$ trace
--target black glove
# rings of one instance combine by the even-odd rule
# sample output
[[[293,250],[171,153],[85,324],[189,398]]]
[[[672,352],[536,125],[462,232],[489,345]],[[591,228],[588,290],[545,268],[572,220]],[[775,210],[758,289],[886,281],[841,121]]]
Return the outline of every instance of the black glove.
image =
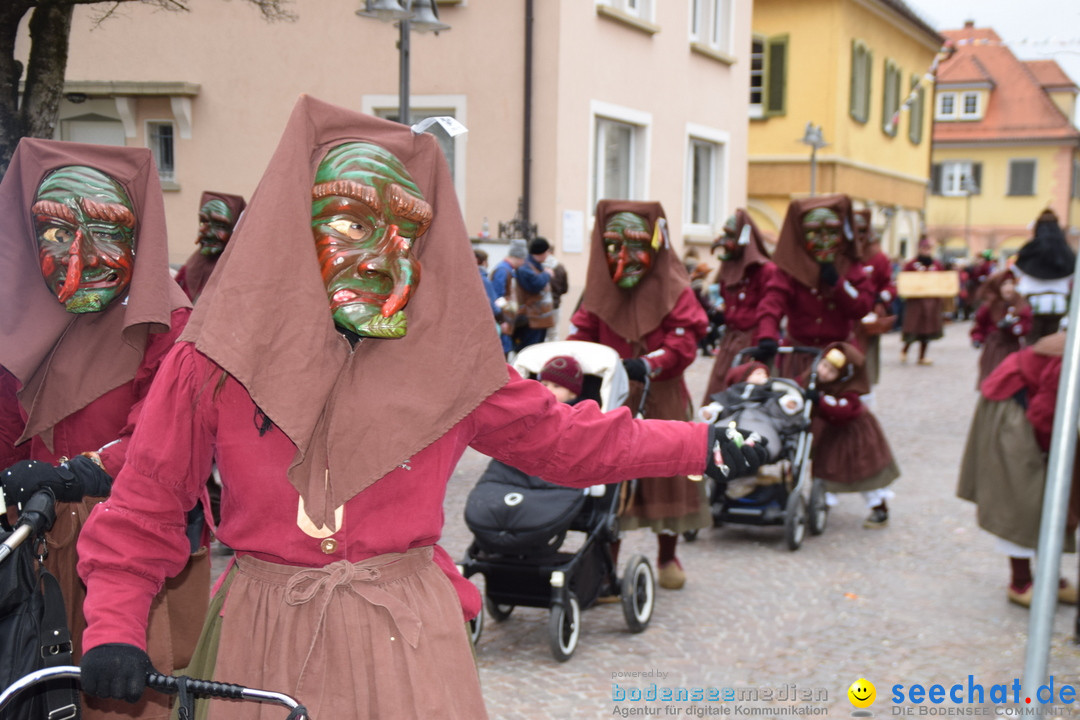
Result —
[[[819,390],[815,389],[808,389],[803,392],[806,400],[812,403],[816,403],[820,398],[821,394]]]
[[[642,358],[628,358],[621,361],[630,380],[640,382],[644,381],[649,372],[649,366],[646,360]]]
[[[820,267],[820,276],[821,280],[831,287],[835,286],[838,282],[840,278],[835,266],[832,262],[822,263]]]
[[[80,666],[81,683],[83,692],[96,697],[119,699],[131,703],[137,702],[147,687],[147,677],[149,673],[156,672],[146,652],[132,645],[121,643],[109,643],[92,648],[83,655]]]
[[[756,349],[750,353],[757,360],[766,364],[770,363],[777,353],[779,345],[777,340],[773,338],[762,338],[758,343]]]
[[[95,497],[108,496],[113,479],[90,458],[80,455],[59,466],[40,461],[22,461],[8,468],[0,478],[6,502],[11,505],[23,503],[40,488],[50,488],[58,502],[77,502],[87,495]]]
[[[718,427],[710,424],[706,473],[710,478],[722,483],[733,478],[754,475],[760,466],[768,461],[767,442],[764,438],[757,437],[741,439],[747,437],[736,429]],[[739,440],[729,435],[739,435]]]

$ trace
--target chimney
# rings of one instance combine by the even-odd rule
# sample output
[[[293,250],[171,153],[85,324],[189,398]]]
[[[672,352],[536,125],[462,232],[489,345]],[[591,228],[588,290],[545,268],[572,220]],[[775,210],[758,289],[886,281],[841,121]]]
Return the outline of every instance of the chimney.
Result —
[[[974,27],[974,20],[965,20],[964,27],[966,29],[973,29]]]

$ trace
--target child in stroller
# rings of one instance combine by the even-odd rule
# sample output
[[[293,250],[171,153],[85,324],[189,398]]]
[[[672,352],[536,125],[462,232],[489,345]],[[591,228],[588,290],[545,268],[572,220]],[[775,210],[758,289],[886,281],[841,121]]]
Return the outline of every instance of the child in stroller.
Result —
[[[580,610],[594,605],[600,597],[618,596],[631,632],[643,632],[651,619],[655,590],[653,568],[641,554],[629,559],[621,577],[617,574],[611,544],[618,540],[617,514],[625,485],[611,486],[599,485],[583,490],[551,484],[493,459],[466,501],[465,522],[475,537],[460,568],[466,577],[479,573],[485,577],[485,607],[473,625],[474,642],[479,637],[485,612],[499,622],[508,618],[515,606],[551,608],[547,634],[553,655],[559,661],[568,660],[576,649],[580,631]],[[588,342],[567,341],[530,345],[515,358],[515,369],[524,376],[541,380],[562,402],[598,402],[604,411],[622,406],[628,392],[628,381],[618,354],[606,346]],[[569,552],[562,547],[569,531],[582,531],[585,537],[578,548]]]
[[[710,493],[714,524],[784,525],[788,547],[794,551],[800,546],[808,526],[811,534],[823,533],[827,517],[827,507],[823,482],[812,480],[809,472],[812,437],[810,431],[811,395],[816,383],[816,371],[808,378],[806,389],[792,379],[771,377],[767,366],[759,361],[741,363],[746,351],[737,355],[725,378],[726,389],[709,397],[711,402],[699,410],[700,419],[720,427],[738,426],[741,431],[754,433],[767,441],[768,460],[759,469],[756,475],[728,480],[725,486],[714,484]],[[783,347],[781,353],[819,353],[815,348]]]

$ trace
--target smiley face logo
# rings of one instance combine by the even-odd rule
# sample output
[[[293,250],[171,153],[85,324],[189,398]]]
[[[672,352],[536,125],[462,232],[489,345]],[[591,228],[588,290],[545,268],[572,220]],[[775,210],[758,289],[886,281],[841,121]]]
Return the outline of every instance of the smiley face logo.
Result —
[[[864,678],[860,678],[851,685],[848,690],[848,696],[851,703],[858,708],[867,708],[872,704],[876,698],[876,690],[874,685]]]

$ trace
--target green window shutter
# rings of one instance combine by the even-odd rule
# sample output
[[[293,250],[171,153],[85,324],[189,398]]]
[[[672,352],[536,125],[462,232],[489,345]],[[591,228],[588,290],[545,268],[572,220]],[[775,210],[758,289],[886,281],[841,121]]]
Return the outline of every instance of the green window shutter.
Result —
[[[931,176],[930,191],[932,195],[941,195],[942,171],[942,166],[939,162],[931,165]]]
[[[853,40],[851,48],[851,66],[850,87],[849,110],[850,115],[856,120],[860,120],[860,107],[858,90],[859,86],[858,80],[861,69],[861,59],[862,55],[858,42]]]
[[[870,115],[870,104],[872,93],[872,78],[873,56],[872,52],[867,49],[863,59],[863,73],[866,84],[865,93],[862,99],[861,118],[861,122],[868,122]]]
[[[974,195],[980,195],[982,191],[982,182],[981,177],[982,163],[972,163],[972,178],[975,184],[975,190]]]
[[[782,115],[786,114],[786,85],[788,48],[789,36],[785,34],[768,38],[765,45],[765,80],[763,112],[766,117]]]
[[[925,88],[920,84],[922,80],[917,76],[913,76],[911,84],[915,91],[915,98],[909,110],[909,139],[913,144],[918,145],[921,143],[923,128],[923,123],[925,112]]]

